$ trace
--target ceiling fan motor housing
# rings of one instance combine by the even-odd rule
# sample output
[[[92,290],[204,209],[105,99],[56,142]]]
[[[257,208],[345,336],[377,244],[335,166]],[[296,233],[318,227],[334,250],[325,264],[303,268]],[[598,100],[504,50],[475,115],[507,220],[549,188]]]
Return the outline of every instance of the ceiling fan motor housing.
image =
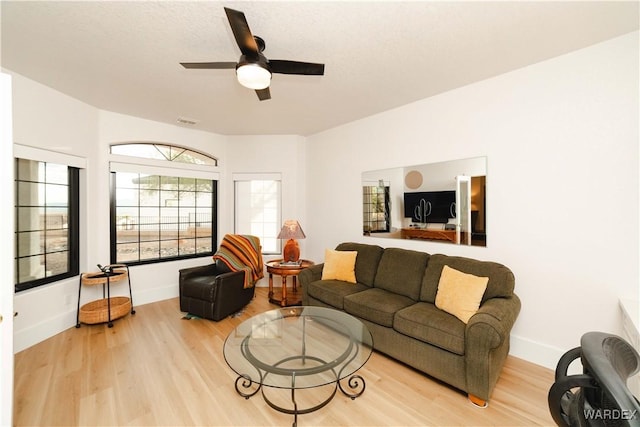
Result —
[[[241,56],[236,67],[236,72],[238,80],[242,85],[250,89],[259,90],[267,88],[270,84],[272,73],[268,61],[265,56],[260,53],[257,55],[241,55]]]

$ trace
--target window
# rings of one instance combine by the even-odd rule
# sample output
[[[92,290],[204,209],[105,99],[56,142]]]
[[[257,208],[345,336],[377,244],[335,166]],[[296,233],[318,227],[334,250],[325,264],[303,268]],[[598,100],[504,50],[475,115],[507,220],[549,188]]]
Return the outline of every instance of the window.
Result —
[[[363,216],[364,234],[380,232],[390,232],[390,192],[388,186],[380,185],[378,186],[363,186]]]
[[[181,147],[163,144],[151,143],[144,143],[135,143],[117,144],[111,146],[111,153],[143,158],[148,159],[164,160],[173,162],[182,163],[206,165],[217,166],[217,159],[211,156]]]
[[[15,169],[16,218],[15,289],[20,291],[77,275],[79,271],[79,169],[62,164],[18,158]]]
[[[131,143],[111,146],[111,153],[139,157],[134,163],[111,162],[111,262],[131,265],[152,263],[212,255],[216,248],[217,210],[217,173],[212,171],[217,163],[215,158],[180,147],[153,143]],[[159,160],[170,162],[166,167]]]
[[[217,181],[213,180],[121,172],[114,172],[112,182],[112,194],[114,194],[114,206],[112,206],[112,243],[112,262],[130,264],[162,261],[195,256],[212,255],[215,243],[214,234],[216,193]]]
[[[281,250],[281,240],[276,238],[281,228],[281,183],[279,174],[254,175],[250,174],[234,174],[235,188],[235,232],[239,234],[248,234],[260,237],[263,254],[279,254]]]

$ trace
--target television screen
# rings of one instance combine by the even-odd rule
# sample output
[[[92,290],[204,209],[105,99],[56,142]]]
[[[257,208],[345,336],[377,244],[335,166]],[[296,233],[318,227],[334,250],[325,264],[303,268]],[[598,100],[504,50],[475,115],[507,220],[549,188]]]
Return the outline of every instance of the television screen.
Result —
[[[404,217],[411,218],[413,222],[422,223],[447,223],[450,218],[454,218],[456,213],[455,204],[455,191],[449,191],[415,192],[408,193],[404,193]]]

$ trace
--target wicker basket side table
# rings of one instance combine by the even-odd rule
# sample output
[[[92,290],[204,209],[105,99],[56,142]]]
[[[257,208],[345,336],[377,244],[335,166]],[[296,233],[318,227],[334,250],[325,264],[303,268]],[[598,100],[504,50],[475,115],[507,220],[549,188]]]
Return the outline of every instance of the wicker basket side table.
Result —
[[[132,301],[131,283],[128,266],[124,264],[114,264],[104,267],[100,272],[84,273],[80,274],[79,285],[76,329],[79,328],[81,323],[92,324],[107,323],[109,328],[113,327],[113,321],[124,316],[129,313],[135,314]],[[81,306],[81,292],[83,286],[94,286],[97,285],[102,285],[103,289],[103,298],[89,302]],[[119,296],[111,297],[110,286],[114,283],[124,281],[126,278],[129,288],[129,297],[123,296]]]

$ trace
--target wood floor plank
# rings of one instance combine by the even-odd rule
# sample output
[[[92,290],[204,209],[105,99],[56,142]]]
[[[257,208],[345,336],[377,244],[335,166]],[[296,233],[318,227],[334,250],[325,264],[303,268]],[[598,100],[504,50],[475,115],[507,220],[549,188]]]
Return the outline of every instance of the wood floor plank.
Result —
[[[249,399],[239,397],[234,388],[236,376],[226,364],[222,350],[225,338],[240,323],[256,314],[277,307],[269,303],[266,288],[258,288],[254,300],[238,315],[216,322],[200,319],[184,320],[176,298],[136,307],[137,313],[114,321],[113,329],[103,325],[84,325],[63,332],[17,354],[15,360],[14,420],[15,426],[97,426],[101,425],[162,426],[274,426],[291,425],[294,416],[277,412],[267,405],[259,394]],[[509,356],[488,408],[480,409],[469,403],[465,394],[375,351],[359,373],[366,381],[366,391],[354,401],[339,392],[327,406],[315,412],[298,416],[298,426],[427,426],[454,425],[479,426],[510,426],[553,425],[546,402],[547,392],[553,381],[552,371]],[[322,401],[321,390],[310,390],[310,394],[299,393],[296,397],[300,404]],[[289,404],[290,391],[269,389],[284,394],[272,397],[279,403]]]

